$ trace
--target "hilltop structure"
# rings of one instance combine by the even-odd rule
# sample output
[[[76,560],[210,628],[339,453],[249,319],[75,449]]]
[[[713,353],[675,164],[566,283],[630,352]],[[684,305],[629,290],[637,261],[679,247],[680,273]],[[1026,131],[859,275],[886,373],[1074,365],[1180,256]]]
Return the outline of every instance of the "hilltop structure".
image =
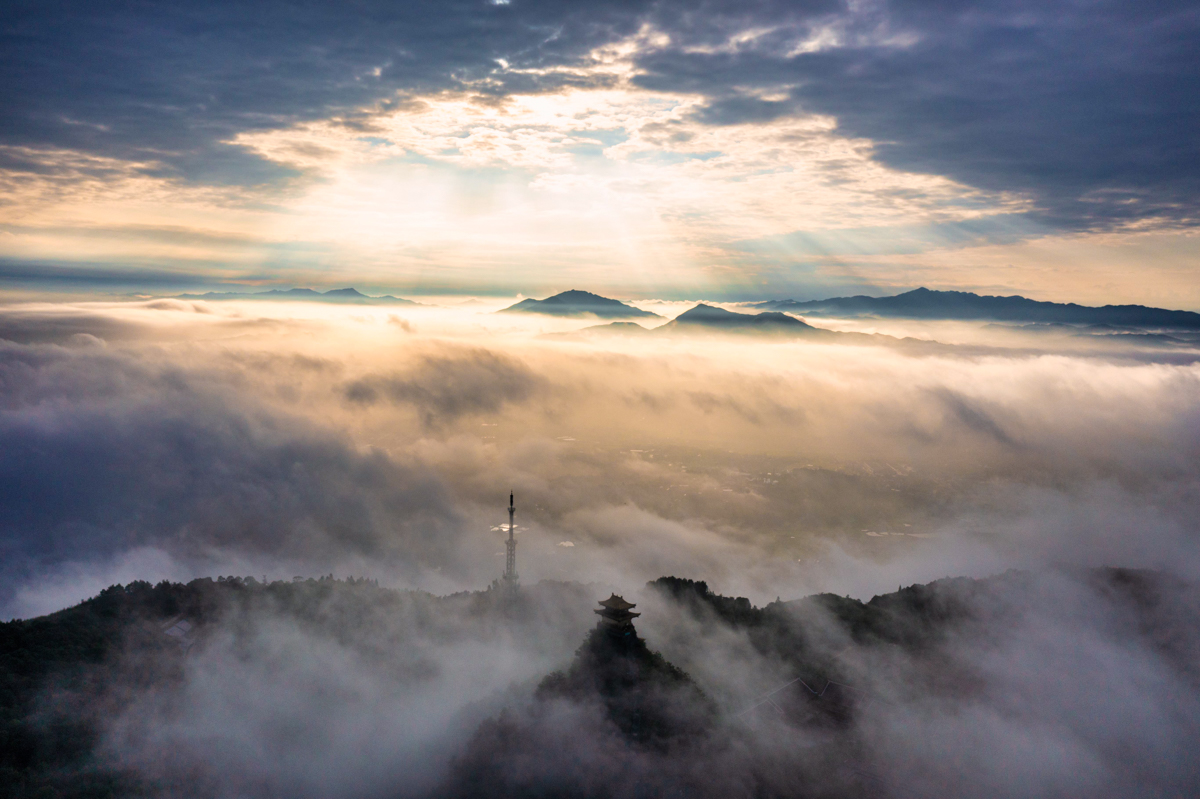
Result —
[[[506,566],[502,582],[509,593],[515,593],[518,586],[518,575],[516,569],[516,545],[514,533],[515,529],[514,520],[515,510],[514,495],[510,490],[510,503],[508,508],[509,516],[508,537],[506,543]]]
[[[601,617],[598,626],[613,636],[620,637],[635,635],[632,619],[642,614],[630,611],[637,605],[633,603],[629,603],[622,597],[612,594],[609,599],[600,601],[601,608],[592,610]]]

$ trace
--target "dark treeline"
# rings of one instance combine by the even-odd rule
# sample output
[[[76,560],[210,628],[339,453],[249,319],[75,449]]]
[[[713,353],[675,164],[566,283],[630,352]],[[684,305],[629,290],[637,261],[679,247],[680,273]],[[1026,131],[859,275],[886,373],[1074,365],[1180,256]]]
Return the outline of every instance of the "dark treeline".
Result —
[[[744,631],[758,652],[790,663],[794,674],[819,688],[823,680],[869,683],[875,678],[865,670],[835,656],[835,651],[848,643],[875,650],[899,649],[920,659],[934,657],[954,641],[994,637],[1033,614],[1047,612],[1050,600],[1039,574],[1012,570],[988,579],[951,578],[899,588],[893,593],[875,596],[867,602],[827,593],[756,608],[746,598],[730,598],[711,592],[705,582],[673,577],[660,578],[649,585],[699,614],[707,614],[736,629]],[[1097,603],[1119,607],[1122,629],[1200,685],[1200,656],[1193,624],[1200,620],[1200,587],[1155,571],[1114,568],[1069,571],[1066,576],[1083,587]],[[945,659],[937,659],[936,666],[944,679]]]
[[[43,617],[0,623],[0,797],[66,796],[83,797],[153,793],[155,786],[95,755],[102,720],[122,710],[138,691],[182,681],[185,658],[192,647],[203,647],[207,637],[222,631],[237,633],[261,617],[286,618],[315,636],[327,638],[393,670],[420,674],[429,664],[394,657],[404,642],[392,640],[396,627],[383,621],[403,616],[406,631],[422,630],[441,638],[468,637],[479,633],[474,625],[502,610],[511,615],[535,615],[537,594],[561,590],[562,583],[535,587],[514,606],[493,591],[467,592],[440,597],[422,592],[386,589],[369,579],[327,577],[266,582],[250,577],[199,578],[186,584],[137,581],[104,589],[100,594],[73,607]]]

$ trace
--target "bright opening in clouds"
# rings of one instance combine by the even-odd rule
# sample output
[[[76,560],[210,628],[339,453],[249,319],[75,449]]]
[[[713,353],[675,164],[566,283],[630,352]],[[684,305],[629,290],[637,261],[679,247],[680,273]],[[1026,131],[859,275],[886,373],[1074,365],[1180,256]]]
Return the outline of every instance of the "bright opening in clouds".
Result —
[[[193,12],[156,4],[106,10],[27,7],[6,31],[2,62],[8,124],[0,134],[4,270],[24,285],[114,284],[124,287],[363,283],[393,292],[559,290],[583,284],[629,296],[816,297],[932,285],[1067,301],[1197,305],[1193,267],[1197,183],[1194,120],[1196,14],[1186,6],[1137,3],[1082,7],[1006,2],[930,7],[919,3],[687,4],[450,3],[432,7],[365,6],[358,13],[316,2],[264,7],[250,18],[237,6],[211,2]]]

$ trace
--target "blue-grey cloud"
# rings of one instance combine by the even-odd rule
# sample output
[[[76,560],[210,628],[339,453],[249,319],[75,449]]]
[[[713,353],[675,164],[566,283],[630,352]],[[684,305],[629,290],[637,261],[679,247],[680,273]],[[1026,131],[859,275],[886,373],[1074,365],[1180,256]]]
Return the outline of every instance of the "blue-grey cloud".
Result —
[[[48,4],[27,2],[10,5],[0,35],[0,106],[5,110],[0,142],[12,145],[55,146],[159,164],[158,171],[208,182],[245,184],[285,178],[295,173],[222,143],[239,132],[274,128],[303,120],[346,114],[382,101],[397,103],[397,93],[459,88],[489,76],[503,57],[515,66],[552,65],[571,61],[595,45],[629,33],[637,23],[636,4],[494,3],[476,0],[432,4],[307,2],[244,4],[217,1],[189,4],[165,2],[96,4],[69,0]],[[498,91],[494,84],[476,86],[480,92]]]
[[[129,288],[135,286],[161,288],[188,287],[211,284],[211,279],[190,274],[158,269],[134,269],[101,263],[55,262],[6,258],[0,258],[0,279],[10,286],[31,285],[77,285],[89,288]]]
[[[1200,194],[1200,144],[1194,135],[1200,116],[1193,98],[1200,93],[1200,62],[1193,56],[1200,41],[1200,15],[1193,4],[1174,2],[1031,3],[1024,0],[984,2],[910,2],[895,0],[841,20],[841,45],[794,54],[768,44],[733,53],[686,51],[687,42],[643,57],[641,83],[649,88],[685,88],[707,94],[710,100],[698,118],[712,124],[761,121],[790,113],[815,112],[836,116],[840,133],[875,141],[875,158],[895,168],[951,177],[975,188],[1021,193],[1035,201],[1034,219],[1053,228],[1088,229],[1155,217],[1174,223],[1195,222]],[[747,93],[769,87],[786,88],[786,97],[766,102]]]
[[[1032,3],[1027,0],[951,1],[897,0],[853,8],[841,2],[607,2],[576,4],[552,0],[465,0],[436,4],[271,2],[251,8],[219,0],[189,5],[161,2],[92,4],[67,1],[11,5],[0,33],[0,144],[68,148],[150,164],[146,170],[204,182],[248,184],[285,180],[297,172],[226,143],[237,134],[338,115],[348,125],[368,125],[363,108],[396,108],[420,93],[466,89],[483,99],[612,79],[602,75],[518,72],[513,69],[583,64],[592,48],[632,35],[647,25],[670,36],[670,45],[649,47],[640,54],[638,83],[646,88],[698,92],[708,99],[697,118],[711,124],[766,121],[789,114],[817,112],[837,117],[839,133],[875,141],[875,157],[894,168],[947,176],[980,189],[1017,192],[1034,200],[1036,222],[1053,229],[1101,228],[1149,218],[1180,224],[1195,222],[1200,189],[1199,112],[1192,98],[1200,94],[1200,11],[1185,2]],[[824,29],[836,32],[832,45],[797,49],[797,42]],[[6,167],[36,171],[53,168],[8,152]],[[756,34],[732,49],[727,43],[748,31]]]
[[[141,549],[161,550],[180,562],[201,568],[215,552],[251,563],[305,564],[314,569],[331,570],[356,558],[384,564],[413,575],[424,568],[456,569],[461,520],[439,478],[377,450],[360,451],[331,431],[307,421],[271,411],[215,375],[107,349],[90,335],[76,333],[69,347],[0,341],[0,525],[0,608],[5,606],[30,575],[43,575],[64,564],[104,562]],[[277,368],[291,372],[326,368],[320,361],[281,359]]]

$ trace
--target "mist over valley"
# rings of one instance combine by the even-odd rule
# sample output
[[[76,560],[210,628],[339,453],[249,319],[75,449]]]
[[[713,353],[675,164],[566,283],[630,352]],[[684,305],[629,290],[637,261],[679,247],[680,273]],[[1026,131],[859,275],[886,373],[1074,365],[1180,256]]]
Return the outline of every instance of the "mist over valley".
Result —
[[[1197,731],[1197,538],[1200,351],[1181,330],[1173,346],[1076,328],[1065,333],[980,321],[790,319],[825,336],[780,336],[707,325],[700,336],[665,327],[638,335],[594,335],[596,318],[494,313],[503,302],[392,307],[247,300],[155,300],[5,304],[0,310],[3,569],[4,782],[9,795],[314,796],[961,796],[1189,793],[1200,778],[1186,752]],[[611,593],[636,604],[632,638],[608,637],[592,612]],[[515,492],[516,589],[503,579],[508,491]],[[668,319],[690,314],[695,302],[634,302]],[[701,315],[754,314],[744,306],[709,304]]]

